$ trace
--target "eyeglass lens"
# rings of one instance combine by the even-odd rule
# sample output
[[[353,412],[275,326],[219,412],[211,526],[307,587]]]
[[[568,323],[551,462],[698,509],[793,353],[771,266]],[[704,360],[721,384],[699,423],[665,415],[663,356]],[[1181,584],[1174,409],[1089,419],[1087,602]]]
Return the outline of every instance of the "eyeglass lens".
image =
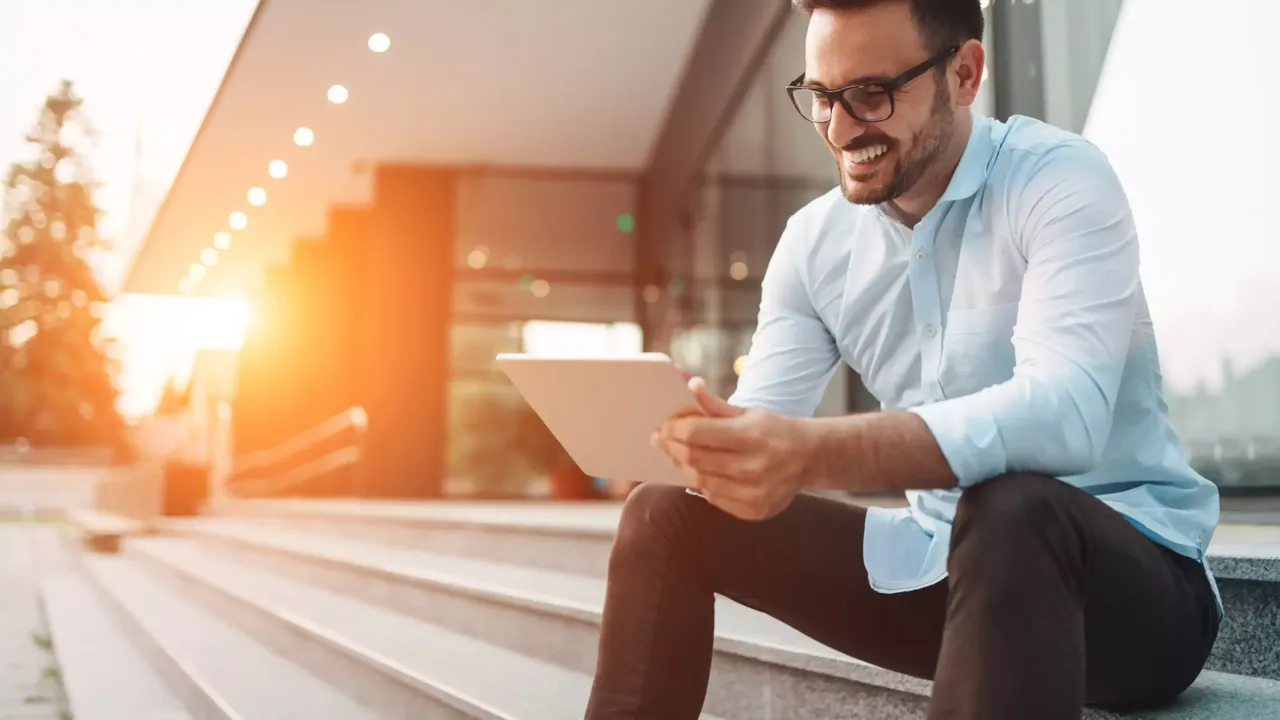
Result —
[[[842,94],[843,99],[854,118],[862,122],[877,122],[887,119],[892,113],[892,104],[889,92],[883,88],[875,86],[845,88]],[[808,89],[795,89],[793,95],[795,104],[803,116],[811,122],[820,123],[830,121],[832,116],[832,103],[828,95]]]

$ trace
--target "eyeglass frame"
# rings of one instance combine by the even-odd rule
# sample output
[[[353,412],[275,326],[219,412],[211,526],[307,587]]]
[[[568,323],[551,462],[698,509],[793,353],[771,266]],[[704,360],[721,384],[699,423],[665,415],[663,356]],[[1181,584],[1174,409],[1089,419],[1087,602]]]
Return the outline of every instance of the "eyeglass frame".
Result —
[[[834,118],[834,107],[838,103],[850,117],[860,122],[869,124],[883,122],[891,118],[896,111],[896,92],[952,56],[959,51],[960,46],[951,46],[925,60],[894,78],[883,82],[868,82],[855,83],[831,90],[801,84],[805,76],[803,72],[785,88],[793,106],[806,121],[816,124],[830,122],[832,118],[822,121],[811,120],[800,108],[796,98],[796,91],[808,91],[824,96],[832,108]],[[859,118],[843,95],[850,89],[879,88],[887,95],[889,102],[889,112],[885,117],[872,120]]]

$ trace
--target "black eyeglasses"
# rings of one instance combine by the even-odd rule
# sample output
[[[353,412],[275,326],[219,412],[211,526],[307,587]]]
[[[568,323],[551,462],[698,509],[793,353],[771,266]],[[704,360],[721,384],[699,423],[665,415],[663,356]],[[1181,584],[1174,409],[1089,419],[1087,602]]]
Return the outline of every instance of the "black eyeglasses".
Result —
[[[860,122],[873,123],[885,121],[891,117],[895,109],[895,93],[903,87],[940,63],[950,58],[960,48],[956,46],[945,50],[906,71],[897,77],[883,82],[854,84],[832,90],[817,88],[800,84],[804,78],[803,73],[785,88],[793,104],[802,117],[813,123],[825,123],[831,120],[834,105],[837,101],[849,115]]]

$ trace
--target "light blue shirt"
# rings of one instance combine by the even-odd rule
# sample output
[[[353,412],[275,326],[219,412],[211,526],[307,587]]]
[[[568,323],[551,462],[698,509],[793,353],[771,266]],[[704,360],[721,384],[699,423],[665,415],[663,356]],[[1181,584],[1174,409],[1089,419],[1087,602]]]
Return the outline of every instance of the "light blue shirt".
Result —
[[[907,492],[908,509],[870,509],[865,532],[864,561],[872,587],[884,593],[915,590],[944,580],[952,524],[962,489],[1009,471],[1033,471],[1055,476],[1103,500],[1155,542],[1202,562],[1218,521],[1218,488],[1191,469],[1168,419],[1153,328],[1139,276],[1139,241],[1124,192],[1104,153],[1083,138],[1029,118],[1015,117],[1006,124],[974,115],[972,136],[941,200],[911,229],[878,207],[850,204],[836,188],[792,215],[764,276],[758,326],[732,402],[798,416],[812,415],[838,362],[847,362],[885,409],[910,410],[925,420],[960,483],[957,489]]]

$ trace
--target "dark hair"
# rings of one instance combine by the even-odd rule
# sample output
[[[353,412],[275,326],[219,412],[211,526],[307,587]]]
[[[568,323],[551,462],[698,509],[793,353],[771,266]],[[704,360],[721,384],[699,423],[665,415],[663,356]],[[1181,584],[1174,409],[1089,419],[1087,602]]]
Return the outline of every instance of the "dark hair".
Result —
[[[796,9],[808,13],[821,9],[832,10],[856,10],[891,1],[907,2],[920,33],[930,53],[940,52],[950,47],[959,46],[971,39],[982,41],[984,29],[984,18],[979,0],[792,0],[792,4]]]

